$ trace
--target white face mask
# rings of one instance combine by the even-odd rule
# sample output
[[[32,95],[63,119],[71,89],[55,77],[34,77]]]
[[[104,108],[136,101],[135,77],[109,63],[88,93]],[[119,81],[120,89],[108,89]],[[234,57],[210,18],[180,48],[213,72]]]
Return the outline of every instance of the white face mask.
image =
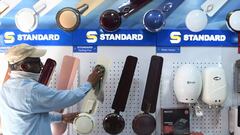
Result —
[[[36,81],[38,81],[40,76],[40,73],[35,73],[20,71],[11,71],[10,76],[14,78],[28,78],[32,79]]]

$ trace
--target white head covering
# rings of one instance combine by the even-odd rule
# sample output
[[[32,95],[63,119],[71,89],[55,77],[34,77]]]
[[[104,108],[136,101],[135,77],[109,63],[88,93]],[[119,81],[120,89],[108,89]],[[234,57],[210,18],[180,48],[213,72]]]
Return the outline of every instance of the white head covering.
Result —
[[[44,49],[38,49],[35,47],[25,44],[21,44],[14,46],[9,49],[5,55],[9,63],[10,64],[14,64],[18,62],[23,60],[28,57],[41,57],[45,55],[46,54],[46,50]]]

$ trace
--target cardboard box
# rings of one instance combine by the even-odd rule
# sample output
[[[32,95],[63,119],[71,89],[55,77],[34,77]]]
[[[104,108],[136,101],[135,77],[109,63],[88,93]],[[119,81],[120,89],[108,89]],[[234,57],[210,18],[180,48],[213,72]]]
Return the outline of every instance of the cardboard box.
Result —
[[[162,124],[161,122],[162,128],[162,135],[189,135],[190,133],[190,112],[188,108],[167,108],[169,109],[162,108],[161,111],[161,116]]]

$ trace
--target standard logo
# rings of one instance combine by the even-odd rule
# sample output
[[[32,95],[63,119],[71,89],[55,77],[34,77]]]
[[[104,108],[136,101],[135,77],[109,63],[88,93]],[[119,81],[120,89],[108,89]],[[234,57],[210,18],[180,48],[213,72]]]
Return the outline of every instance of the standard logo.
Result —
[[[86,38],[87,43],[96,43],[98,39],[97,36],[98,35],[96,31],[88,31],[86,35],[87,39]]]
[[[181,42],[181,33],[179,32],[171,32],[170,35],[170,42],[173,44],[177,44]]]
[[[13,32],[5,32],[4,35],[4,43],[9,44],[10,44],[15,42],[15,33]]]

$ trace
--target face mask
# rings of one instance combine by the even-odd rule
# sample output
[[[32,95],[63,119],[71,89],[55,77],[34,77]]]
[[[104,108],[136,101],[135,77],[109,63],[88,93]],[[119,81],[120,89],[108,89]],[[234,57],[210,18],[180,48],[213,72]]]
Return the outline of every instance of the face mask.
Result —
[[[41,73],[35,73],[20,71],[11,71],[11,72],[10,76],[14,78],[30,78],[36,81],[38,81],[40,74]]]

